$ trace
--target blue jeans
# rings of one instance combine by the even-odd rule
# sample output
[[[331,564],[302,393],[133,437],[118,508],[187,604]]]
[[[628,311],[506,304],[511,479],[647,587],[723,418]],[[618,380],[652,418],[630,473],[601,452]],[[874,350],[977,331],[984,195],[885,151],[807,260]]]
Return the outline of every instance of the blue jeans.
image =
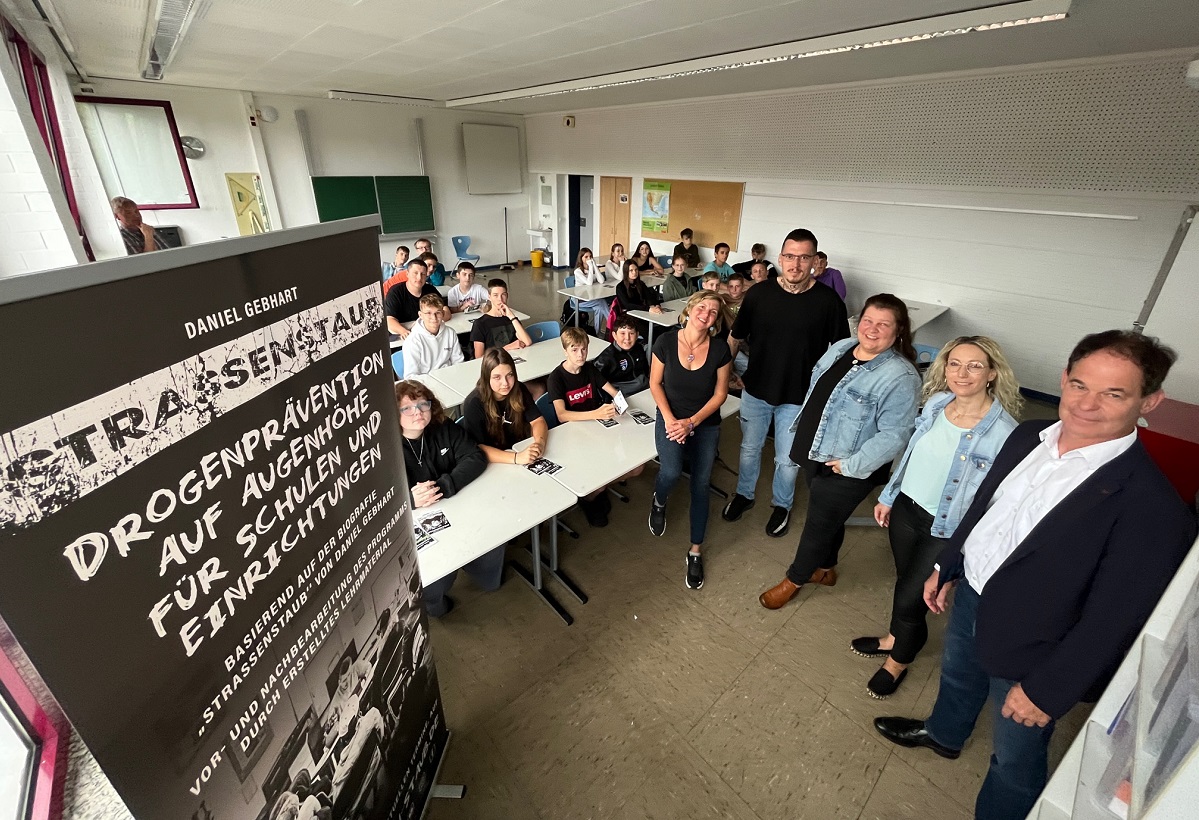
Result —
[[[761,456],[772,418],[774,422],[775,467],[772,488],[772,505],[790,510],[793,505],[798,466],[790,457],[794,436],[791,428],[798,417],[802,406],[793,404],[771,405],[754,397],[747,391],[743,391],[740,412],[740,421],[742,429],[738,481],[736,493],[748,499],[753,500],[761,466]]]
[[[945,639],[939,691],[932,713],[924,723],[930,738],[949,748],[960,749],[972,732],[977,718],[989,697],[993,712],[993,751],[988,772],[976,800],[976,820],[1023,820],[1032,808],[1048,780],[1047,749],[1055,725],[1053,721],[1042,728],[1025,726],[1001,715],[1003,703],[1015,681],[989,676],[978,661],[974,635],[979,596],[964,580],[957,585]]]
[[[709,513],[709,491],[711,474],[717,453],[720,428],[719,424],[698,426],[683,445],[667,439],[664,420],[660,411],[656,418],[655,435],[660,467],[655,484],[654,497],[660,505],[665,505],[670,494],[687,465],[690,469],[690,536],[692,545],[700,545],[704,541]]]

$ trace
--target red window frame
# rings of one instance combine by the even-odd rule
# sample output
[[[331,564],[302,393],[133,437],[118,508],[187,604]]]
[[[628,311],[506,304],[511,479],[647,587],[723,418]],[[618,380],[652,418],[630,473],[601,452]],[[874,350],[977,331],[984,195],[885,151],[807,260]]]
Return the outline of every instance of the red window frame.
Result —
[[[74,100],[78,103],[121,105],[163,108],[189,196],[189,203],[151,204],[137,203],[140,210],[196,209],[200,207],[194,185],[182,146],[180,135],[170,102],[163,100],[148,100],[87,95],[75,95]]]
[[[0,692],[37,743],[33,781],[30,786],[29,820],[56,820],[61,817],[63,804],[63,786],[65,781],[68,745],[66,729],[48,714],[0,645]]]

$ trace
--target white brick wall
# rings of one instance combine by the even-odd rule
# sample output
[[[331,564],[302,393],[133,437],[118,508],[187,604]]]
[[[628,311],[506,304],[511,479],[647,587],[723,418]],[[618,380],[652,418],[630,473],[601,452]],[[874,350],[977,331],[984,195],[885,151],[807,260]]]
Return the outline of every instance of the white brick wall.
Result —
[[[36,126],[17,71],[7,54],[0,54],[0,277],[72,265],[85,260],[56,172]]]

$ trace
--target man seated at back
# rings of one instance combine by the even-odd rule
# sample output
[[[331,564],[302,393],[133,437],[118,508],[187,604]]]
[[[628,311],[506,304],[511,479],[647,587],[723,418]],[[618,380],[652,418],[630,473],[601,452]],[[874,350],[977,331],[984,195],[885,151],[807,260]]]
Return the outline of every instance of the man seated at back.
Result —
[[[751,247],[751,259],[736,264],[732,266],[734,271],[740,273],[744,276],[749,277],[752,275],[752,269],[755,264],[760,262],[764,264],[767,276],[777,275],[772,266],[766,259],[766,246],[762,243],[754,243]]]
[[[129,198],[118,196],[111,200],[112,210],[128,255],[132,255],[149,251],[165,249],[167,245],[162,236],[151,226],[143,221],[138,204]]]
[[[700,267],[700,261],[699,248],[693,242],[693,232],[691,228],[684,228],[680,233],[681,242],[676,245],[673,253],[673,257],[682,256],[686,263],[686,267],[697,269]]]
[[[440,368],[463,362],[465,358],[456,334],[443,321],[445,306],[440,296],[434,293],[421,296],[419,319],[413,327],[403,346],[404,374],[406,378],[431,372]]]
[[[846,298],[847,290],[841,271],[827,267],[827,255],[821,250],[817,255],[817,259],[813,261],[812,275],[817,282],[834,289],[844,302]]]
[[[644,348],[638,340],[637,327],[634,319],[625,316],[615,322],[613,329],[611,345],[603,350],[593,362],[604,378],[626,396],[632,395],[648,388],[649,370],[649,362]]]
[[[728,244],[721,242],[716,245],[714,249],[714,260],[710,262],[703,268],[703,272],[707,272],[714,271],[718,273],[722,282],[727,281],[728,277],[734,272],[733,268],[727,263],[730,249]]]
[[[427,283],[427,269],[425,263],[419,259],[409,261],[407,281],[390,289],[384,301],[384,309],[387,319],[388,331],[406,340],[410,332],[403,324],[416,321],[419,316],[421,297],[428,294],[439,295],[435,287]],[[448,321],[450,314],[448,308],[443,308],[443,318]]]
[[[765,261],[755,261],[750,268],[749,278],[746,284],[747,288],[765,281],[769,280],[768,265]]]
[[[382,263],[382,271],[384,295],[388,292],[393,285],[407,280],[407,263],[409,259],[409,249],[405,246],[401,245],[396,248],[394,260],[390,262]]]
[[[429,282],[435,286],[441,286],[445,284],[446,276],[446,271],[439,261],[437,256],[431,252],[422,253],[420,258],[424,261],[429,271]]]
[[[475,359],[479,359],[487,348],[500,347],[510,351],[518,350],[533,344],[532,339],[507,303],[508,296],[507,285],[503,279],[496,278],[488,281],[488,292],[489,296],[488,309],[473,323],[470,336]]]

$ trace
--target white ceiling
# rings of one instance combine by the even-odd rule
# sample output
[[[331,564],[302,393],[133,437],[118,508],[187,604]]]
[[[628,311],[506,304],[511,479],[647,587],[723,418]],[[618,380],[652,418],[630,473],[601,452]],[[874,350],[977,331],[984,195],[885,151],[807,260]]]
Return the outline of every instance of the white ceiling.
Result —
[[[216,0],[195,20],[163,79],[168,83],[325,97],[329,89],[445,100],[584,78],[1007,3],[1012,0],[608,0],[304,0]],[[487,110],[528,113],[767,90],[1184,47],[1199,47],[1199,4],[1194,0],[1074,0],[1069,20],[654,82],[537,98],[486,103]],[[141,52],[150,0],[40,0],[60,18],[81,70],[94,77],[140,79],[145,56]],[[28,8],[30,0],[7,0]]]

